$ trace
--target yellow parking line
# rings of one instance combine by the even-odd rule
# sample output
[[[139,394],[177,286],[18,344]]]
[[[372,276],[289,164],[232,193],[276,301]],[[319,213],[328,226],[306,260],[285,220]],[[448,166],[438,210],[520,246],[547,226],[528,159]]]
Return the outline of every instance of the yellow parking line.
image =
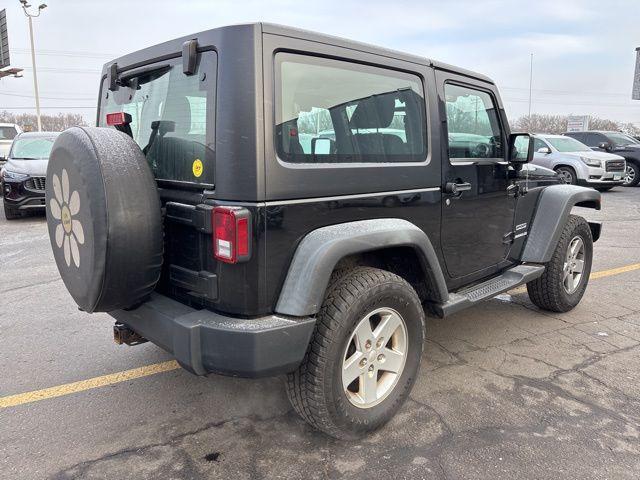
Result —
[[[637,270],[640,270],[640,263],[632,264],[616,268],[600,271],[590,273],[590,280],[593,280],[629,272]],[[527,289],[524,285],[509,291],[509,293],[514,294],[526,293]]]
[[[0,408],[5,408],[62,396],[126,381],[173,370],[180,368],[177,362],[173,360],[110,374],[48,388],[4,397],[0,397]]]
[[[180,368],[177,362],[173,360],[128,370],[57,386],[9,396],[0,397],[0,409],[67,395],[143,377],[174,370]],[[590,279],[597,279],[629,272],[640,269],[640,262],[630,265],[591,273]],[[509,292],[513,294],[521,293],[526,291],[526,287],[519,287]]]
[[[637,270],[640,270],[640,263],[636,263],[630,265],[602,271],[594,272],[590,275],[590,279],[596,279],[615,275]]]

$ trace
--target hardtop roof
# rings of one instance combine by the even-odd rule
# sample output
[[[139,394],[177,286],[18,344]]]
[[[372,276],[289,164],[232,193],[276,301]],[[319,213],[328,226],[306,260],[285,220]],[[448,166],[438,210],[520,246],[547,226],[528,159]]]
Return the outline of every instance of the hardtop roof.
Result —
[[[145,59],[158,56],[158,51],[179,51],[175,49],[185,41],[202,37],[209,37],[217,33],[245,30],[247,32],[254,31],[322,43],[401,60],[471,77],[493,84],[493,80],[483,74],[424,57],[357,41],[335,36],[277,24],[258,22],[224,26],[200,32],[171,40],[130,53],[106,63],[102,69],[105,75],[109,65],[115,62],[126,68],[132,68]]]

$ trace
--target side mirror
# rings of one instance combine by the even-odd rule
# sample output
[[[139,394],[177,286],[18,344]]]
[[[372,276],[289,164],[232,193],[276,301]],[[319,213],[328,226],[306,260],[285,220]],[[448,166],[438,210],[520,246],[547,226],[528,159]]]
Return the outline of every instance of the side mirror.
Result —
[[[542,147],[537,150],[537,153],[546,154],[550,154],[551,152],[550,148],[548,147]]]
[[[534,139],[529,133],[518,133],[516,134],[511,134],[509,138],[509,162],[516,164],[524,164],[532,161],[534,152]]]
[[[328,155],[332,153],[333,149],[333,140],[329,138],[321,137],[316,138],[311,138],[311,146],[312,154],[317,155]]]
[[[598,148],[605,150],[609,150],[611,146],[609,142],[602,142],[598,144]]]

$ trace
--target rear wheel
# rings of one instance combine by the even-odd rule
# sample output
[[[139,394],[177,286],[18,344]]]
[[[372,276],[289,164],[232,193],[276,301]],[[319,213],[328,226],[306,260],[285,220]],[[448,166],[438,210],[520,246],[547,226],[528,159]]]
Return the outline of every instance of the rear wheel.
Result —
[[[640,182],[640,168],[637,164],[627,161],[626,166],[625,173],[623,177],[623,186],[628,187],[632,187],[638,185]]]
[[[575,185],[577,182],[577,177],[574,169],[570,167],[566,167],[562,166],[564,167],[559,167],[555,170],[564,183],[569,184]]]
[[[357,438],[380,427],[390,420],[409,395],[419,369],[424,337],[424,312],[416,292],[404,279],[387,271],[366,267],[357,267],[342,274],[329,288],[319,315],[316,329],[306,356],[298,370],[288,375],[287,392],[295,411],[311,425],[336,438],[345,439]]]
[[[6,202],[3,202],[4,211],[5,217],[8,220],[12,220],[17,219],[22,217],[22,213],[17,208],[9,206]]]
[[[551,259],[546,266],[544,274],[536,280],[527,283],[528,294],[532,302],[541,309],[557,312],[566,312],[574,308],[580,301],[586,289],[591,269],[593,249],[593,243],[591,231],[587,222],[582,217],[571,215],[564,228]]]

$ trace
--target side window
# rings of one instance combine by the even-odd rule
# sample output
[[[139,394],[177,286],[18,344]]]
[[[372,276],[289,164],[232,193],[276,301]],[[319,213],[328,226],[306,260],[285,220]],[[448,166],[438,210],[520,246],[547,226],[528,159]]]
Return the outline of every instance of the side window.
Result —
[[[597,147],[600,142],[604,141],[601,137],[601,135],[594,133],[589,133],[585,135],[585,139],[583,143],[590,147]]]
[[[541,148],[548,147],[548,146],[545,142],[540,139],[536,137],[534,137],[534,152],[539,152],[537,151]]]
[[[445,89],[449,154],[449,159],[498,158],[504,159],[503,135],[495,103],[492,97],[486,92],[463,86],[446,83]]]
[[[586,139],[585,141],[586,134],[582,133],[571,133],[571,135],[567,135],[583,143],[585,143]]]
[[[335,60],[283,53],[277,53],[276,58],[276,85],[275,140],[278,157],[285,162],[298,163],[352,163],[423,162],[427,155],[425,104],[421,78],[411,74]]]

